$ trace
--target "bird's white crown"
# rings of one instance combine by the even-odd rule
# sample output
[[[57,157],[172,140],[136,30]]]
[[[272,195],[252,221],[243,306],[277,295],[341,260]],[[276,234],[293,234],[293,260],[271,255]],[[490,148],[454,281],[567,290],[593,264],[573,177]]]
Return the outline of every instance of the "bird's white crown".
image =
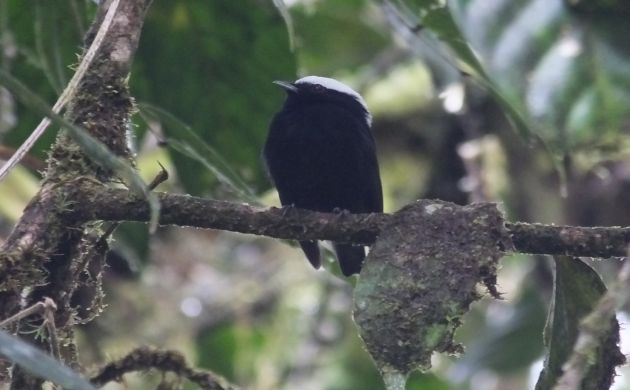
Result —
[[[368,109],[365,101],[360,94],[347,85],[335,79],[325,77],[315,76],[307,76],[297,80],[294,84],[317,84],[322,86],[327,89],[337,91],[349,95],[359,102],[363,107],[367,113],[366,118],[369,124],[371,125],[371,121],[372,119]]]

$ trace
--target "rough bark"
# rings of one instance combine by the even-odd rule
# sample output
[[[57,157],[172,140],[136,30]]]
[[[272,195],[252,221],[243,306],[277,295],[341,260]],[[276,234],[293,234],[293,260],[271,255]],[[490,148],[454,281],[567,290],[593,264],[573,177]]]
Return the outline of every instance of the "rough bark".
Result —
[[[161,204],[160,224],[216,229],[287,239],[313,240],[317,239],[371,245],[392,216],[388,214],[375,213],[371,214],[323,213],[291,208],[285,209],[256,207],[249,205],[176,194],[158,193]],[[583,257],[621,257],[626,255],[626,247],[630,242],[630,227],[586,227],[533,224],[513,222],[505,225],[513,241],[515,252],[535,254],[564,255]],[[149,220],[149,208],[145,200],[139,199],[126,190],[101,187],[90,191],[81,192],[81,200],[68,211],[67,219],[72,222],[97,220],[120,221],[138,221],[145,222]]]
[[[82,221],[70,222],[63,214],[76,200],[84,186],[78,185],[85,180],[96,180],[104,182],[114,179],[108,169],[94,164],[66,132],[61,131],[50,153],[47,170],[39,192],[29,204],[0,251],[0,272],[3,276],[0,285],[0,311],[3,317],[13,315],[21,306],[30,306],[46,296],[52,298],[58,305],[55,321],[59,332],[62,358],[70,365],[76,363],[71,325],[73,313],[68,303],[77,284],[76,276],[86,266],[83,254],[92,249],[85,245],[93,228]],[[150,0],[127,0],[121,2],[100,48],[68,105],[66,118],[106,145],[116,155],[131,160],[131,154],[127,148],[126,131],[133,104],[127,84],[132,59],[137,47],[142,25]],[[41,380],[33,378],[16,368],[13,373],[11,389],[33,389],[41,387]],[[99,7],[96,18],[85,38],[86,48],[91,43],[112,1],[103,1]],[[33,288],[21,302],[23,288]]]

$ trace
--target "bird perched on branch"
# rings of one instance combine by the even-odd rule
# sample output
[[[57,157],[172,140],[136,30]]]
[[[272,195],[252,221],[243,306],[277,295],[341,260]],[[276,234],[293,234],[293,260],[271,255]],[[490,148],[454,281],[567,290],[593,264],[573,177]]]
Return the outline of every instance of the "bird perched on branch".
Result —
[[[287,96],[282,109],[273,117],[263,152],[268,171],[277,189],[283,206],[290,206],[323,212],[331,212],[345,210],[354,213],[383,212],[382,191],[374,139],[370,130],[371,116],[362,97],[350,87],[334,79],[309,75],[294,82],[278,81],[273,82],[286,90]],[[360,272],[365,255],[365,247],[348,244],[333,243],[343,274],[347,276]],[[321,264],[321,256],[317,241],[301,241],[300,245],[312,265],[318,269]]]

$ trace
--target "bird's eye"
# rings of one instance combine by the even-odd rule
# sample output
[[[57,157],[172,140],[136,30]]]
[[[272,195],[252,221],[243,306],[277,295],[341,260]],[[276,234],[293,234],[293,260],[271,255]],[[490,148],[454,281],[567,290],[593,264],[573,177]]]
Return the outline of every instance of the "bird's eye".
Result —
[[[319,93],[324,91],[325,89],[322,85],[318,84],[314,84],[312,88],[313,90],[314,91]]]

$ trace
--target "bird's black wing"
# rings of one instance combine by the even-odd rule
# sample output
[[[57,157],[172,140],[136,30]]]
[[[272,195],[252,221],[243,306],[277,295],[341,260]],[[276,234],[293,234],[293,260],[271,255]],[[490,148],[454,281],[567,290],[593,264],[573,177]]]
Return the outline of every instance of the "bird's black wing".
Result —
[[[365,126],[359,129],[361,135],[365,146],[362,159],[364,165],[363,170],[365,185],[365,197],[363,209],[357,212],[371,213],[370,212],[383,212],[383,200],[382,185],[380,176],[379,165],[377,159],[375,141],[369,127]]]
[[[319,211],[331,212],[337,209],[343,209],[356,213],[379,212],[383,209],[382,191],[374,141],[368,125],[363,117],[354,115],[346,110],[335,106],[309,106],[302,110],[289,112],[281,111],[273,119],[263,153],[269,173],[278,191],[282,204]],[[359,272],[365,255],[364,247],[344,244],[334,244],[344,275],[350,275]],[[302,248],[312,264],[317,267],[319,263],[319,249],[316,242],[301,242]]]

